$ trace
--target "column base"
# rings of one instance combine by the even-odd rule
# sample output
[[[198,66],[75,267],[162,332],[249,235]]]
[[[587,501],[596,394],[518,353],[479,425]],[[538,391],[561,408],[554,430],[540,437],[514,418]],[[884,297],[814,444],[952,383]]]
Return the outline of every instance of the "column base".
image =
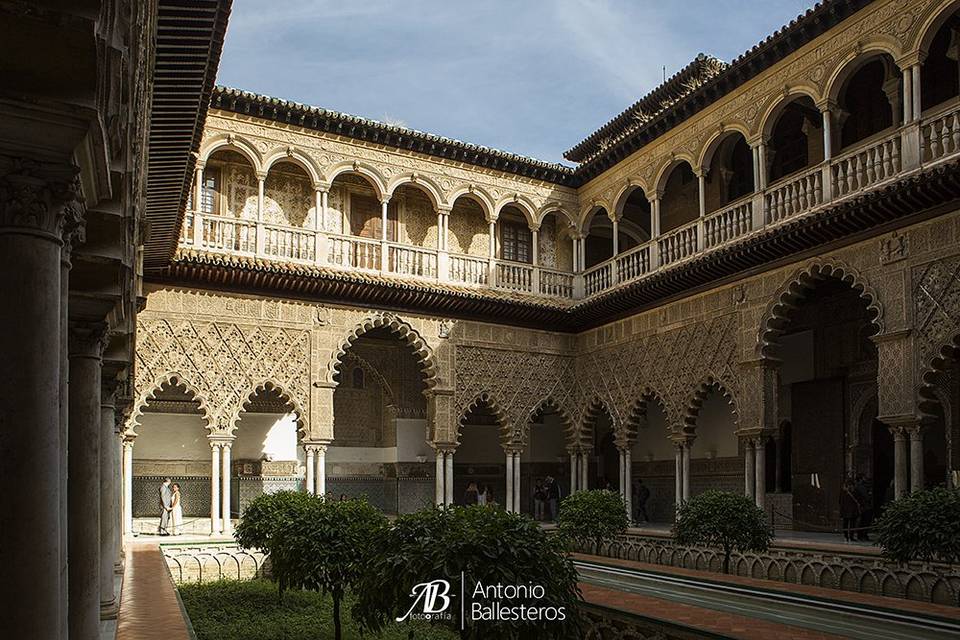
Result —
[[[115,619],[118,617],[119,607],[119,599],[115,598],[109,602],[100,602],[100,619],[103,620]]]
[[[124,571],[124,563],[121,561],[114,563],[114,573],[120,575],[122,575]]]

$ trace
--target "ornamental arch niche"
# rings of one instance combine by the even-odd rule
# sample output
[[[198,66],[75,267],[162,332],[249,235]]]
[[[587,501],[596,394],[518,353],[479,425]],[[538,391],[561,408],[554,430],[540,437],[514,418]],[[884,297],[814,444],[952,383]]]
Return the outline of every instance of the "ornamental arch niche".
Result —
[[[778,293],[764,319],[760,334],[760,353],[780,373],[776,391],[780,419],[790,422],[790,451],[792,517],[803,526],[815,528],[836,522],[839,517],[839,499],[844,479],[857,473],[848,454],[849,434],[858,430],[853,420],[872,422],[876,417],[876,404],[871,415],[855,416],[856,399],[877,394],[878,367],[879,363],[877,347],[871,338],[882,329],[881,307],[873,291],[861,276],[847,267],[835,264],[814,263],[796,273]],[[887,496],[888,486],[881,486],[892,474],[892,468],[872,468],[873,477],[864,481],[871,483],[874,496]],[[871,451],[859,451],[858,456],[890,460]],[[870,447],[884,445],[875,441]]]
[[[833,149],[842,150],[897,126],[902,122],[902,102],[903,98],[902,75],[890,53],[882,50],[871,50],[859,54],[841,66],[832,81],[828,92],[829,100],[837,105],[837,111],[832,114],[835,126]]]
[[[447,240],[450,253],[478,258],[488,258],[490,254],[490,231],[493,212],[493,205],[489,198],[481,191],[464,189],[451,195],[452,207],[449,216]],[[475,260],[453,259],[451,265],[457,280],[471,284],[482,284],[486,282],[487,275],[485,264]]]
[[[565,210],[559,207],[553,207],[542,210],[539,215],[539,226],[537,238],[538,246],[538,266],[569,272],[573,271],[573,236],[574,224],[573,220]],[[550,281],[544,278],[545,283]]]
[[[258,163],[251,162],[249,153],[241,153],[235,143],[214,148],[207,158],[203,167],[202,182],[199,192],[200,201],[197,210],[205,216],[218,216],[242,220],[256,223],[258,215],[258,174]],[[224,226],[223,231],[228,248],[241,251],[254,251],[254,233],[252,227],[240,226]],[[211,233],[217,236],[217,223],[212,220],[208,223]],[[192,190],[191,198],[197,190]]]
[[[586,213],[583,224],[585,265],[588,269],[609,259],[614,256],[613,245],[613,226],[606,206],[596,205]]]
[[[752,151],[747,142],[745,134],[739,128],[720,132],[705,148],[701,163],[704,173],[704,212],[710,213],[753,193],[755,188]]]
[[[618,226],[618,253],[624,252],[649,241],[652,237],[651,205],[643,188],[637,185],[631,185],[626,188],[617,199],[614,211],[619,219]]]
[[[667,405],[660,393],[647,387],[632,407],[625,425],[625,431],[631,450],[634,497],[634,507],[637,514],[650,522],[668,523],[673,521],[675,510],[674,490],[676,470],[674,445],[670,438],[672,432]],[[641,494],[647,494],[646,502],[641,505]]]
[[[924,487],[931,487],[943,485],[956,488],[957,484],[953,471],[960,470],[960,409],[960,332],[956,334],[939,349],[921,374],[920,407],[926,418],[924,438]]]
[[[301,161],[295,161],[287,157],[279,157],[268,166],[264,184],[263,221],[269,224],[312,229],[317,212],[315,192],[313,186],[315,182]],[[270,253],[275,253],[278,249],[277,242],[283,238],[283,233],[279,230],[269,227],[265,231],[267,235],[265,239],[266,250]]]
[[[606,489],[617,490],[616,480],[619,476],[619,455],[618,446],[623,441],[622,432],[619,422],[604,400],[595,398],[585,411],[579,436],[581,445],[588,455],[587,489]]]
[[[729,387],[713,377],[708,377],[696,386],[686,405],[686,415],[683,431],[690,443],[690,470],[691,486],[690,495],[694,496],[707,488],[719,488],[726,491],[739,493],[744,485],[744,459],[739,450],[739,439],[736,433],[738,425],[738,413],[736,399]]]
[[[813,166],[823,161],[824,155],[822,128],[822,117],[815,103],[815,99],[806,93],[792,93],[785,96],[772,106],[762,125],[762,134],[766,141],[766,173],[769,184]]]
[[[199,155],[199,161],[204,164],[209,161],[212,155],[222,150],[227,150],[235,152],[244,157],[256,175],[261,174],[263,170],[263,163],[255,145],[241,136],[230,133],[212,137],[206,141]]]
[[[194,386],[178,374],[168,374],[159,379],[141,395],[134,407],[128,436],[134,436],[131,504],[133,518],[150,518],[149,526],[156,531],[156,513],[157,487],[168,476],[181,487],[185,515],[189,517],[209,516],[210,498],[210,454],[209,437],[216,434],[201,395]],[[135,521],[134,530],[138,531],[143,523]]]
[[[666,233],[693,221],[699,217],[699,192],[698,179],[694,171],[690,160],[686,158],[676,158],[664,168],[658,181],[657,191],[661,194],[659,210],[660,216],[660,233]]]
[[[415,182],[408,180],[392,184],[390,206],[396,217],[396,236],[399,243],[434,249],[439,249],[438,205],[438,195],[421,179]],[[414,257],[398,254],[391,257],[391,266],[399,272],[412,275],[436,276],[437,266],[432,258],[420,258],[426,262],[411,259]]]
[[[463,504],[468,487],[474,485],[480,493],[488,491],[486,500],[506,505],[506,456],[508,451],[522,449],[521,435],[510,428],[507,418],[499,402],[489,393],[484,392],[477,395],[467,406],[458,418],[458,443],[454,459],[454,504]]]

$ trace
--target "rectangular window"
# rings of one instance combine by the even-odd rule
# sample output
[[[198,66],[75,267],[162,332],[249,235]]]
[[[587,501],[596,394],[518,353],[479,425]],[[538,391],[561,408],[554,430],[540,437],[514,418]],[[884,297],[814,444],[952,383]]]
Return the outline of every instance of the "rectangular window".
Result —
[[[501,255],[502,259],[518,262],[529,263],[532,261],[532,235],[528,227],[522,224],[511,222],[502,222],[500,226],[501,230]]]
[[[205,167],[203,173],[203,182],[201,188],[201,213],[218,214],[219,210],[220,174],[219,168],[213,167]]]

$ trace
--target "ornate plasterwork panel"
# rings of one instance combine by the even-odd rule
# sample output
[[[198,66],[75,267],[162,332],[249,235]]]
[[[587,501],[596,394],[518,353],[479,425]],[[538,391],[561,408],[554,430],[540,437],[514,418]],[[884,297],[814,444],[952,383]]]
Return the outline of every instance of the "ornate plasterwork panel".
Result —
[[[950,345],[955,344],[960,336],[960,256],[953,256],[915,267],[913,275],[914,281],[913,299],[916,331],[915,338],[918,355],[918,365],[924,373],[936,367],[936,361],[941,355],[941,350]]]

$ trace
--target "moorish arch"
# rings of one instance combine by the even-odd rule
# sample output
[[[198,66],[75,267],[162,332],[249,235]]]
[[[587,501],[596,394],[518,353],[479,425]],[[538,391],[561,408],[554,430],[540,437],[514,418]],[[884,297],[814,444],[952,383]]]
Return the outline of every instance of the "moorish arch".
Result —
[[[327,382],[336,385],[335,377],[339,372],[342,360],[347,351],[354,342],[366,333],[372,330],[383,328],[411,348],[413,354],[419,365],[424,377],[424,383],[428,389],[435,387],[439,381],[439,368],[436,363],[432,349],[420,333],[408,323],[395,315],[387,312],[370,316],[363,321],[355,325],[333,350],[327,369]]]
[[[291,146],[275,149],[266,154],[262,162],[262,170],[268,173],[273,165],[280,162],[287,162],[297,165],[308,175],[311,180],[313,185],[317,185],[323,181],[320,170],[312,157],[295,147]]]
[[[386,186],[386,195],[392,197],[401,186],[410,186],[418,189],[429,198],[435,211],[439,208],[448,204],[444,199],[441,188],[430,178],[411,172],[406,172],[391,179]]]
[[[684,435],[696,435],[697,424],[701,411],[712,394],[723,398],[722,402],[728,406],[733,421],[732,426],[735,431],[739,421],[739,412],[735,394],[729,386],[713,376],[708,376],[697,385],[685,404],[685,415],[681,430]]]
[[[818,282],[828,278],[839,280],[855,290],[866,303],[876,334],[883,333],[883,308],[877,292],[863,275],[850,266],[835,260],[828,261],[816,261],[798,270],[773,294],[771,302],[761,320],[757,344],[758,356],[765,358],[771,357],[771,345],[775,344],[785,325],[789,320],[789,314],[809,293]]]
[[[630,408],[624,429],[630,454],[630,464],[629,481],[632,512],[636,520],[643,522],[667,523],[672,521],[676,509],[675,496],[676,473],[675,456],[675,444],[670,438],[674,432],[668,415],[671,413],[664,395],[650,386],[646,386]],[[645,494],[646,500],[640,500]]]
[[[346,174],[358,174],[364,178],[373,188],[377,198],[381,200],[388,195],[387,181],[375,166],[364,162],[356,161],[343,161],[324,168],[323,181],[328,184],[332,184],[337,177]]]
[[[140,389],[138,395],[133,404],[131,413],[127,421],[130,430],[134,429],[143,413],[146,406],[150,401],[156,399],[157,394],[163,389],[169,387],[183,387],[197,401],[198,409],[203,418],[205,428],[209,430],[214,429],[214,423],[210,413],[206,396],[188,377],[178,372],[168,372],[156,377],[153,381],[138,385]]]
[[[518,491],[513,486],[520,474],[514,472],[514,464],[522,447],[518,433],[511,426],[501,403],[492,393],[485,391],[476,395],[457,416],[456,449],[449,467],[446,485],[452,487],[448,492],[449,502],[456,504],[476,503],[479,499],[472,489],[485,493],[485,499],[509,508]]]
[[[264,165],[260,155],[254,144],[243,137],[233,133],[224,133],[211,136],[205,140],[199,154],[199,162],[206,163],[214,153],[224,149],[237,152],[246,158],[257,175],[264,172]]]
[[[594,397],[584,411],[578,438],[580,446],[585,454],[580,464],[586,463],[586,468],[582,472],[580,488],[617,490],[620,465],[618,450],[623,440],[622,424],[616,411],[612,409],[612,405],[599,397]]]
[[[251,384],[249,393],[247,393],[244,399],[231,415],[228,435],[234,435],[242,414],[248,410],[256,397],[262,394],[275,396],[290,407],[296,415],[297,430],[299,434],[305,434],[308,428],[307,422],[308,416],[306,407],[302,406],[296,395],[287,391],[281,382],[271,379],[266,379],[261,381]]]
[[[537,419],[545,414],[554,414],[559,418],[559,423],[562,427],[564,436],[568,442],[574,443],[576,435],[575,422],[561,402],[557,401],[553,396],[548,396],[536,403],[535,408],[527,415],[522,428],[522,441],[527,443],[529,436],[529,430],[532,424],[536,423]]]

